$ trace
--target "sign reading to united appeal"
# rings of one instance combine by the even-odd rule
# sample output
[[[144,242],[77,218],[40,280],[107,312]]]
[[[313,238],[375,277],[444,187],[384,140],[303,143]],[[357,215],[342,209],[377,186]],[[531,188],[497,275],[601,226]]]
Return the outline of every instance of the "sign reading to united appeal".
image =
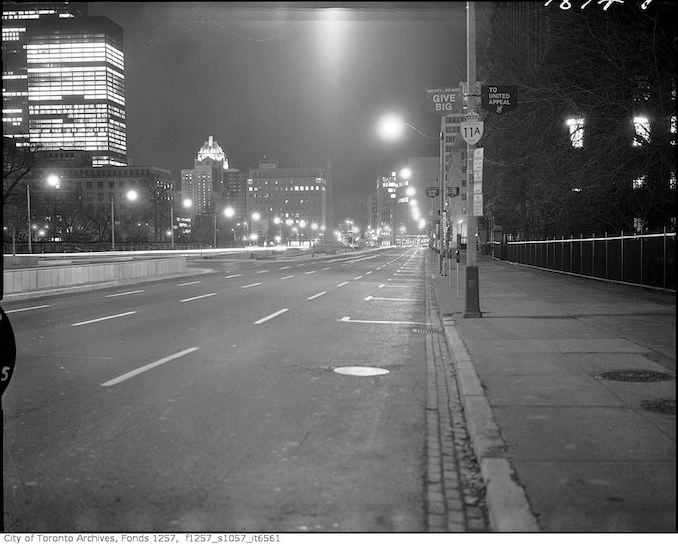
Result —
[[[499,114],[514,110],[517,106],[517,86],[481,86],[481,106],[484,110]]]
[[[460,87],[441,87],[437,88],[426,89],[426,109],[430,112],[445,116],[454,113],[462,112],[463,97]]]

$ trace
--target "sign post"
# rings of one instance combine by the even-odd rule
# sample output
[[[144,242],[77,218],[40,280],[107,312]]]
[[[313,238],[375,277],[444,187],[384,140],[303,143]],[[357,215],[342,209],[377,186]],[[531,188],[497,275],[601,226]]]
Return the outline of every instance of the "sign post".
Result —
[[[477,318],[482,316],[479,306],[479,292],[477,258],[477,238],[476,210],[482,216],[482,194],[475,195],[474,170],[475,144],[482,138],[484,127],[476,111],[477,101],[474,94],[476,87],[476,35],[475,2],[469,1],[467,5],[467,91],[466,100],[468,112],[466,122],[461,123],[461,135],[467,143],[467,190],[474,198],[474,210],[469,210],[470,204],[467,204],[467,254],[465,284],[465,310],[462,317],[469,318]],[[479,196],[478,206],[476,206],[476,196]]]
[[[441,116],[440,131],[439,168],[438,188],[439,206],[439,226],[438,231],[439,249],[439,272],[442,276],[443,270],[443,261],[446,250],[446,240],[447,220],[445,207],[446,201],[446,186],[444,162],[445,137],[444,132],[445,126],[444,121],[444,117],[453,113],[457,113],[462,111],[463,99],[461,88],[453,86],[445,86],[441,87],[426,89],[426,110]]]

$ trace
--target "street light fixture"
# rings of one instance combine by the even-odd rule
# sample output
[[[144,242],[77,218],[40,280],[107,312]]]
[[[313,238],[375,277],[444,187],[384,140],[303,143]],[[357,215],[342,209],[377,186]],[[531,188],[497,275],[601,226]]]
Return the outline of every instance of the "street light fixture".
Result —
[[[111,241],[112,251],[116,251],[115,242],[115,211],[114,198],[111,198]],[[129,190],[125,195],[128,201],[136,201],[138,198],[138,192],[135,190]]]

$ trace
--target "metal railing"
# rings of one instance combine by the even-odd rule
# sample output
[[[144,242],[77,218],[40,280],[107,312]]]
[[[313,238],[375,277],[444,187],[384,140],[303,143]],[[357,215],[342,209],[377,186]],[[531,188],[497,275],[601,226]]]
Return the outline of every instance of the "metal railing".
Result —
[[[639,235],[634,234],[615,236],[568,238],[531,241],[507,241],[505,234],[500,241],[494,241],[493,254],[495,258],[578,276],[618,283],[671,291],[676,291],[675,274],[675,244],[676,232],[665,232]]]

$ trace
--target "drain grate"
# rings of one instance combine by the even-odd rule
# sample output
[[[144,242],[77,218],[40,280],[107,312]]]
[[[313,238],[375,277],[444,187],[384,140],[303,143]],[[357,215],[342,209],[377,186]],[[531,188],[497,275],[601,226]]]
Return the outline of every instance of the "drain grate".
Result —
[[[602,379],[615,381],[634,382],[654,382],[670,380],[671,376],[668,374],[662,372],[643,370],[620,370],[601,373],[598,377],[598,379]]]
[[[653,400],[648,400],[642,401],[640,405],[642,409],[648,411],[662,414],[675,415],[676,413],[676,399],[655,399]]]
[[[443,333],[442,329],[424,328],[416,328],[412,330],[417,333],[424,334],[441,334]]]

